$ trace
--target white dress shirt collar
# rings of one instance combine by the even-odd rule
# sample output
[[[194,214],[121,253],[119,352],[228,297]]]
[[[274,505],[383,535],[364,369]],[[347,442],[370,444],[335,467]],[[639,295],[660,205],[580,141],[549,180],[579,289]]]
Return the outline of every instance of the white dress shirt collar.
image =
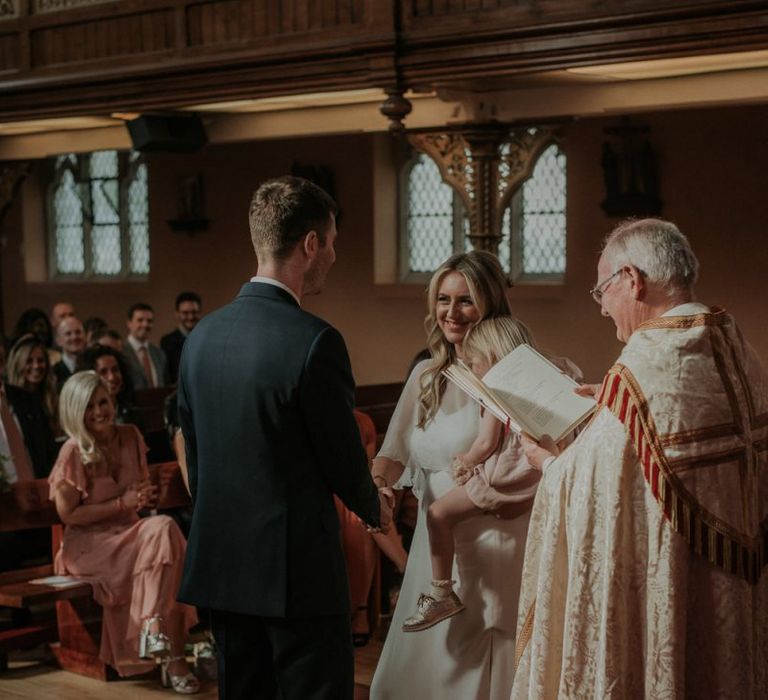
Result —
[[[256,275],[250,279],[250,282],[270,284],[286,291],[294,298],[299,306],[301,306],[301,302],[299,298],[293,290],[283,283],[273,278]]]

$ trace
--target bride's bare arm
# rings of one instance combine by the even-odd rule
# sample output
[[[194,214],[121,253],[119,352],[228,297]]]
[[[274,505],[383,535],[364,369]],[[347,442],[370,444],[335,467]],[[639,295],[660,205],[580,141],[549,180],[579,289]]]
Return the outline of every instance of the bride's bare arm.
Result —
[[[390,488],[400,477],[404,470],[404,465],[401,463],[382,456],[373,459],[372,473],[372,477],[374,481],[379,488]]]

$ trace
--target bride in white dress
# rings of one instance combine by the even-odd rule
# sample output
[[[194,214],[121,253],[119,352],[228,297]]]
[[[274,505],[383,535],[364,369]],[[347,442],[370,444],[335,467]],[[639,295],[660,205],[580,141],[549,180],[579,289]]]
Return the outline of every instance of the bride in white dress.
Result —
[[[481,318],[511,314],[506,294],[508,284],[495,255],[477,251],[453,256],[436,271],[430,283],[426,325],[432,358],[419,363],[410,375],[394,413],[383,445],[373,464],[373,476],[379,487],[411,485],[419,503],[418,519],[399,598],[371,688],[371,700],[455,700],[509,700],[514,673],[514,651],[518,601],[530,506],[526,503],[525,512],[505,520],[488,514],[466,520],[455,530],[456,554],[453,576],[458,594],[467,609],[425,631],[403,633],[402,622],[417,606],[418,597],[432,577],[426,517],[429,504],[455,486],[450,469],[454,456],[467,451],[478,433],[479,406],[441,376],[439,372],[462,355],[461,343],[469,328]]]

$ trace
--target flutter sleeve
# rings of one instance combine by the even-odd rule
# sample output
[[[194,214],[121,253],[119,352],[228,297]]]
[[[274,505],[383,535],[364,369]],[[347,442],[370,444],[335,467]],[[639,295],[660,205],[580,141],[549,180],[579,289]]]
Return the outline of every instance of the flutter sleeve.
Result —
[[[416,365],[407,380],[392,416],[381,448],[377,456],[386,458],[400,463],[406,468],[396,486],[403,487],[412,485],[412,468],[410,464],[410,447],[412,434],[416,427],[418,412],[418,399],[420,388],[420,378],[423,372],[429,364],[429,360],[424,360]]]
[[[62,447],[49,477],[49,499],[53,501],[59,485],[62,481],[66,481],[76,488],[81,495],[81,499],[86,499],[88,495],[88,480],[76,441],[70,438]]]

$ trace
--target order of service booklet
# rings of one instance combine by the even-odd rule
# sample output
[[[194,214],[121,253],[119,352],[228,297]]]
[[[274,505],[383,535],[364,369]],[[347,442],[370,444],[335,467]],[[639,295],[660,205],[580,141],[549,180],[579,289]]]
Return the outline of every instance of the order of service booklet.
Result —
[[[464,363],[456,363],[444,370],[444,374],[465,392],[503,422],[518,432],[524,431],[538,440],[545,434],[551,436],[556,443],[578,426],[597,406],[593,399],[577,395],[573,390],[579,385],[538,352],[526,344],[522,344],[498,362],[480,380]]]

